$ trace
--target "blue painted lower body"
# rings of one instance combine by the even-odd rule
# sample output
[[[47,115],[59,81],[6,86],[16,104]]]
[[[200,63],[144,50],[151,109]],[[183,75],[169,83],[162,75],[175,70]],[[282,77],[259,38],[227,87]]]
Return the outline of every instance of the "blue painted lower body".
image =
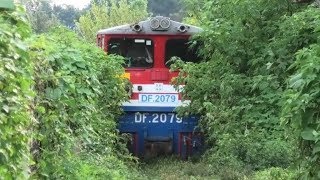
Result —
[[[159,154],[169,154],[173,153],[179,155],[183,158],[185,158],[202,150],[203,146],[203,138],[202,134],[197,127],[199,118],[197,116],[193,116],[180,118],[174,112],[174,108],[162,107],[132,107],[128,108],[124,107],[125,114],[120,118],[118,127],[121,133],[129,133],[132,137],[132,141],[129,148],[136,156],[143,157],[150,155],[153,156]]]

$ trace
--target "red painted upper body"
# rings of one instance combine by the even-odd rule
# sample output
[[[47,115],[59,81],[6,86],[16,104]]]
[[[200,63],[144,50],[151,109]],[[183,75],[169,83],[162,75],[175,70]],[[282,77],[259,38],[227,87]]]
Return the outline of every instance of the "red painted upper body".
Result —
[[[124,25],[98,31],[97,44],[107,52],[110,53],[119,54],[125,57],[126,61],[126,68],[125,70],[128,75],[131,83],[134,85],[132,99],[138,99],[139,93],[178,93],[169,86],[172,78],[177,76],[179,72],[170,72],[169,63],[167,63],[174,55],[184,60],[195,60],[194,50],[190,50],[188,43],[190,36],[201,31],[200,28],[176,22],[164,17],[156,17],[154,18],[131,25]],[[159,83],[163,90],[154,90]],[[133,63],[138,61],[143,61],[141,65]],[[142,86],[142,90],[137,90],[138,86]],[[134,56],[143,56],[136,59]],[[150,85],[147,87],[143,87],[145,85]]]

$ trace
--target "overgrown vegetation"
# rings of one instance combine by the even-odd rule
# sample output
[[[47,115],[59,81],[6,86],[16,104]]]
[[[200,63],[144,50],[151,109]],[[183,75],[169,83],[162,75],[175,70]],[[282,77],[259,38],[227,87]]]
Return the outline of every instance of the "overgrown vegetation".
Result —
[[[298,154],[302,155],[300,170],[294,170],[296,175],[301,172],[305,178],[320,178],[319,173],[318,144],[319,130],[317,78],[319,74],[317,64],[319,54],[317,42],[319,42],[319,9],[307,4],[296,4],[289,1],[264,0],[226,1],[202,1],[202,11],[193,12],[204,25],[204,32],[194,40],[202,41],[204,45],[200,52],[204,58],[204,62],[197,64],[188,64],[176,63],[175,68],[182,68],[181,75],[176,81],[180,84],[186,84],[183,93],[184,98],[191,100],[191,104],[187,107],[180,109],[180,113],[189,114],[202,114],[201,125],[207,135],[207,141],[214,146],[205,156],[209,163],[216,165],[219,175],[224,179],[240,179],[254,171],[264,171],[271,167],[292,168]],[[282,116],[285,120],[281,123]],[[192,4],[196,1],[188,1]]]
[[[125,93],[122,81],[119,77],[123,72],[120,63],[123,61],[117,57],[110,56],[106,56],[103,51],[80,40],[75,33],[71,32],[64,28],[57,28],[52,32],[32,38],[32,58],[36,60],[34,65],[35,69],[35,89],[37,96],[34,101],[35,111],[35,116],[39,123],[34,127],[38,130],[37,139],[34,143],[34,154],[38,171],[37,176],[46,176],[60,178],[76,178],[76,175],[81,174],[84,179],[86,174],[81,173],[82,168],[88,168],[94,170],[97,176],[103,178],[118,176],[125,176],[124,166],[118,158],[126,159],[131,157],[125,151],[125,146],[119,142],[119,137],[117,136],[115,119],[120,113],[120,103],[125,100]]]
[[[104,52],[88,42],[82,40],[73,32],[61,27],[57,27],[46,34],[32,35],[29,25],[22,9],[18,8],[14,11],[0,10],[0,178],[7,179],[47,178],[60,179],[204,179],[320,179],[320,163],[319,78],[320,72],[320,12],[319,8],[311,4],[296,4],[291,1],[263,0],[245,0],[241,1],[225,0],[186,0],[191,10],[188,22],[203,25],[204,31],[193,40],[204,42],[200,53],[205,59],[199,64],[176,62],[173,67],[182,69],[180,75],[176,80],[176,84],[184,84],[183,97],[192,101],[190,105],[179,109],[179,114],[201,114],[201,126],[205,133],[210,148],[197,163],[178,161],[174,158],[155,160],[143,166],[140,172],[135,168],[135,158],[131,157],[125,147],[125,140],[116,132],[116,119],[121,112],[119,104],[127,98],[121,76],[123,70],[121,66],[122,58],[115,56],[106,56]],[[110,9],[94,7],[78,24],[84,37],[94,39],[93,35],[98,29],[125,23],[134,19],[138,20],[146,16],[146,1],[136,1],[132,5],[125,1],[113,2]],[[116,17],[123,12],[131,12],[137,16]],[[100,13],[106,13],[109,19],[104,19]],[[93,18],[97,20],[94,24],[88,22]],[[97,27],[104,21],[104,27]]]
[[[2,178],[7,179],[14,177],[24,179],[28,177],[30,172],[28,167],[31,163],[31,160],[28,145],[30,141],[32,133],[30,127],[33,120],[32,117],[31,104],[34,93],[30,88],[33,84],[32,77],[32,62],[29,58],[26,45],[23,41],[30,36],[30,28],[24,17],[23,10],[19,7],[16,12],[0,11],[0,174]]]
[[[26,38],[30,36],[30,29],[25,19],[25,14],[21,10],[13,12],[1,11],[1,27],[0,31],[1,39],[1,79],[0,83],[1,93],[0,134],[0,171],[1,177],[6,179],[17,178],[24,179],[28,178],[79,179],[126,179],[135,178],[139,175],[134,169],[135,159],[128,154],[124,141],[116,130],[116,118],[121,113],[120,106],[121,102],[127,99],[123,81],[120,77],[123,72],[121,64],[122,58],[115,56],[108,56],[100,49],[79,39],[76,34],[65,28],[56,28],[48,33],[31,37],[27,42]]]
[[[303,175],[304,178],[309,178],[320,179],[320,129],[319,108],[320,104],[319,99],[320,94],[319,87],[319,79],[320,73],[319,69],[320,57],[320,48],[319,44],[320,36],[320,10],[315,8],[310,8],[306,10],[295,14],[292,18],[288,18],[285,22],[285,24],[291,24],[292,31],[290,31],[306,45],[300,47],[295,54],[295,62],[290,66],[288,70],[293,72],[287,80],[287,88],[285,91],[284,97],[285,101],[283,109],[283,123],[292,128],[288,128],[288,131],[293,131],[299,137],[301,153],[302,168],[305,168]]]
[[[198,161],[183,161],[176,157],[160,157],[154,159],[148,160],[150,161],[141,162],[140,169],[140,173],[144,174],[146,175],[145,179],[156,180],[170,179],[174,180],[195,179],[193,180],[200,179],[198,180],[206,179],[210,180],[215,179],[219,179],[215,174],[212,165],[208,165],[206,162]]]

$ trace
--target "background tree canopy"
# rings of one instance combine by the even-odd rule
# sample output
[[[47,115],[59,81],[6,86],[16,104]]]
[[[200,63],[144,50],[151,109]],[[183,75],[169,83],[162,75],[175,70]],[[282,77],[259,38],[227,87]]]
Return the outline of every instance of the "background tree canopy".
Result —
[[[92,0],[88,7],[81,10],[75,8],[69,5],[51,5],[49,0],[35,0],[31,1],[27,0],[22,0],[23,4],[26,5],[28,14],[33,30],[38,33],[48,32],[50,28],[57,26],[61,24],[71,29],[75,29],[86,39],[90,38],[90,42],[94,42],[95,36],[95,32],[100,29],[122,24],[131,23],[144,19],[151,15],[155,16],[156,15],[168,16],[175,20],[181,21],[183,19],[184,11],[183,4],[178,0],[163,1],[151,0],[124,0],[120,1],[108,0]]]
[[[148,16],[147,9],[147,0],[137,0],[129,2],[126,0],[122,0],[118,1],[114,0],[111,0],[106,3],[102,3],[102,5],[93,3],[89,11],[84,15],[80,17],[79,22],[77,22],[77,30],[81,36],[85,39],[90,42],[95,42],[95,38],[98,30],[119,25],[136,22],[144,19]]]

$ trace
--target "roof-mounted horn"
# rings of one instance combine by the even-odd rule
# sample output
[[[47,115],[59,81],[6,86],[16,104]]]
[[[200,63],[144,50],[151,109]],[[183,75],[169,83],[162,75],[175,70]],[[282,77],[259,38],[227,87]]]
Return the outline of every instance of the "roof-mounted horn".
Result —
[[[156,31],[167,31],[169,28],[171,24],[171,22],[169,18],[160,16],[157,16],[153,18],[150,21],[150,26],[151,30]]]
[[[169,18],[164,18],[162,19],[161,19],[160,23],[160,27],[164,29],[168,29],[170,27],[171,23]]]
[[[160,22],[158,18],[152,18],[150,21],[150,26],[152,30],[158,29],[160,26]]]

